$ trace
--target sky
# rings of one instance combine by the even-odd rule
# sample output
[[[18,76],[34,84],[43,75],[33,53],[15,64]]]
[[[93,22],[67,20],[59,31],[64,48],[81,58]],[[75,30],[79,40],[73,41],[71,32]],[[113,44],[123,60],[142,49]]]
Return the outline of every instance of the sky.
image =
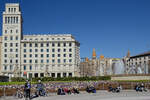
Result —
[[[20,3],[23,19],[23,34],[35,34],[60,33],[58,34],[65,33],[71,33],[80,43],[80,54],[81,58],[86,57],[92,58],[92,52],[94,47],[98,58],[102,53],[106,57],[121,58],[126,56],[128,50],[130,50],[131,55],[139,54],[150,50],[150,0],[0,0],[0,33],[2,33],[2,12],[4,11],[5,3]]]

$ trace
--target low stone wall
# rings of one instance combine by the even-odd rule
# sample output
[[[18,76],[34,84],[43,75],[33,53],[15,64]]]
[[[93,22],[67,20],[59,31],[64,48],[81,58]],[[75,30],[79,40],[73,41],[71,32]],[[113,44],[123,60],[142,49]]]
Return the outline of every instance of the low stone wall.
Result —
[[[143,76],[113,76],[112,75],[111,80],[150,80],[150,76],[145,76],[141,75]]]

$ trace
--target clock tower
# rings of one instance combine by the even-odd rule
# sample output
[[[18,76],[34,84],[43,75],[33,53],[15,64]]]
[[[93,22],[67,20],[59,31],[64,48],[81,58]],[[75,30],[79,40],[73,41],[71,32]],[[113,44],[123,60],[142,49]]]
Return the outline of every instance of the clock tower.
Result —
[[[20,9],[19,4],[13,3],[7,3],[5,7],[5,11],[3,13],[3,18],[2,35],[2,65],[2,73],[11,77],[16,76],[14,77],[19,77],[21,73],[20,61],[21,53],[21,46],[22,30],[22,18]]]

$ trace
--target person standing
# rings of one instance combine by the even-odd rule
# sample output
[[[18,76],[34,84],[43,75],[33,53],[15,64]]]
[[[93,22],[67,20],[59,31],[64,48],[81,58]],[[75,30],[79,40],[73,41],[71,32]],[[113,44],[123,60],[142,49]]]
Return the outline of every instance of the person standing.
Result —
[[[28,99],[29,97],[29,100],[30,100],[30,93],[31,85],[29,81],[27,80],[24,87],[25,94],[25,98]]]

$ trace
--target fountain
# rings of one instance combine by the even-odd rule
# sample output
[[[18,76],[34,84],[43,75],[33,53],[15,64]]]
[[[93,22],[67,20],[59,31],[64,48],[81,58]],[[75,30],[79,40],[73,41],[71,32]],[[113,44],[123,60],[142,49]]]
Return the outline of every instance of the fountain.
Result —
[[[125,69],[123,60],[119,60],[115,62],[114,67],[114,74],[116,75],[121,74],[125,74]]]

